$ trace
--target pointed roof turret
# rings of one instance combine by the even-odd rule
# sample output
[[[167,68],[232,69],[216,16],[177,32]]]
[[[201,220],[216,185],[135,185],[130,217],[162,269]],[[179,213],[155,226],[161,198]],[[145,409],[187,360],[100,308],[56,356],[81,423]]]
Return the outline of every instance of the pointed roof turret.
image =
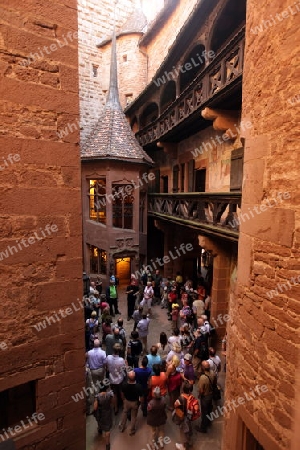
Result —
[[[133,10],[123,25],[119,29],[117,34],[117,38],[127,35],[134,34],[138,34],[143,35],[147,31],[148,21],[146,15],[144,14],[140,0],[136,0],[134,9]],[[112,39],[110,37],[106,37],[105,39],[100,42],[97,46],[99,48],[103,47],[110,43]]]
[[[124,161],[150,164],[154,164],[153,160],[151,159],[139,144],[129,124],[120,104],[118,88],[117,67],[116,40],[116,34],[114,29],[112,41],[110,76],[110,84],[105,107],[103,112],[96,123],[82,148],[81,155],[82,160],[107,159]]]
[[[146,28],[147,24],[147,19],[142,9],[142,7],[140,1],[141,0],[137,0],[133,11],[125,23],[124,23],[119,32],[118,35],[121,35],[129,33],[144,32]]]

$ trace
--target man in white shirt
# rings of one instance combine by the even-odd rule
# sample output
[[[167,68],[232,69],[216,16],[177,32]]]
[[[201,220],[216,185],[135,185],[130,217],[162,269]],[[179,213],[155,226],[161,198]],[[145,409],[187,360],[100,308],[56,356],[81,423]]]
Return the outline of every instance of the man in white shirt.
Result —
[[[87,361],[89,367],[91,372],[92,380],[95,386],[99,387],[104,377],[106,366],[106,352],[101,349],[99,340],[95,338],[94,344],[94,348],[86,353]]]
[[[107,356],[107,369],[109,373],[109,378],[111,385],[111,387],[114,393],[113,401],[114,411],[116,415],[122,403],[121,392],[121,385],[124,379],[126,373],[126,369],[125,360],[119,356],[121,349],[121,345],[116,343],[113,347],[113,354]]]

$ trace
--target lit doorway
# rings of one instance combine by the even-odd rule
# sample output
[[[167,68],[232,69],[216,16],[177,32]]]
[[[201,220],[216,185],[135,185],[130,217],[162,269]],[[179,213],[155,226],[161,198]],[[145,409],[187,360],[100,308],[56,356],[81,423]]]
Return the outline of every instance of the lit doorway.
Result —
[[[132,258],[129,257],[125,258],[120,258],[116,259],[116,276],[119,280],[120,285],[121,284],[129,284],[130,280],[131,270],[131,259]]]

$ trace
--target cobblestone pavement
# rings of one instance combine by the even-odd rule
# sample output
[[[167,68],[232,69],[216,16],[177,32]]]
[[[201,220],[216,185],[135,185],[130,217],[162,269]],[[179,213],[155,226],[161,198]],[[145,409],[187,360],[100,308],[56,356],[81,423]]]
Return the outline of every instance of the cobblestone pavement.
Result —
[[[118,425],[120,418],[120,414],[114,418],[114,427],[111,433],[111,450],[151,450],[147,445],[152,443],[150,427],[146,423],[146,418],[143,417],[139,409],[137,424],[137,433],[133,436],[129,436],[128,428],[122,433],[119,432]],[[202,434],[196,431],[193,432],[193,450],[221,450],[222,431],[223,421],[222,417],[214,420],[207,434]],[[159,341],[159,336],[161,331],[165,331],[168,337],[171,335],[171,328],[170,321],[167,320],[167,315],[166,310],[157,305],[152,308],[152,314],[148,339],[148,348]],[[105,445],[104,440],[101,435],[98,435],[96,421],[92,415],[87,416],[87,441],[86,450],[105,450]],[[168,412],[168,420],[165,427],[165,436],[170,438],[171,442],[165,445],[165,450],[174,450],[176,442],[180,443],[179,429],[171,420],[171,412]],[[127,307],[126,296],[124,293],[124,288],[120,288],[120,296],[119,309],[123,315],[117,317],[123,317],[125,327],[128,337],[133,328],[133,321],[127,322]],[[224,372],[222,371],[219,378],[219,383],[223,388],[224,384]],[[193,429],[198,422],[198,420],[193,423]],[[197,391],[194,387],[194,395]]]

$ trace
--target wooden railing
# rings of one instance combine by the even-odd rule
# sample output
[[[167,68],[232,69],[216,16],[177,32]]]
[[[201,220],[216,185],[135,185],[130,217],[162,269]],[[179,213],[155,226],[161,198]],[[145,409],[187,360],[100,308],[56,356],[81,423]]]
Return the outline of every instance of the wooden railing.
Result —
[[[204,234],[222,237],[230,240],[237,241],[239,233],[239,224],[237,212],[241,205],[241,193],[233,193],[229,192],[223,193],[208,193],[187,193],[165,194],[156,193],[148,194],[148,214],[163,220],[188,226],[192,228],[200,230]]]
[[[224,90],[241,78],[243,70],[243,62],[245,35],[245,27],[243,27],[217,55],[207,67],[201,71],[193,81],[180,95],[158,118],[135,134],[142,147],[158,140],[196,111],[201,109],[215,96],[220,92]]]

